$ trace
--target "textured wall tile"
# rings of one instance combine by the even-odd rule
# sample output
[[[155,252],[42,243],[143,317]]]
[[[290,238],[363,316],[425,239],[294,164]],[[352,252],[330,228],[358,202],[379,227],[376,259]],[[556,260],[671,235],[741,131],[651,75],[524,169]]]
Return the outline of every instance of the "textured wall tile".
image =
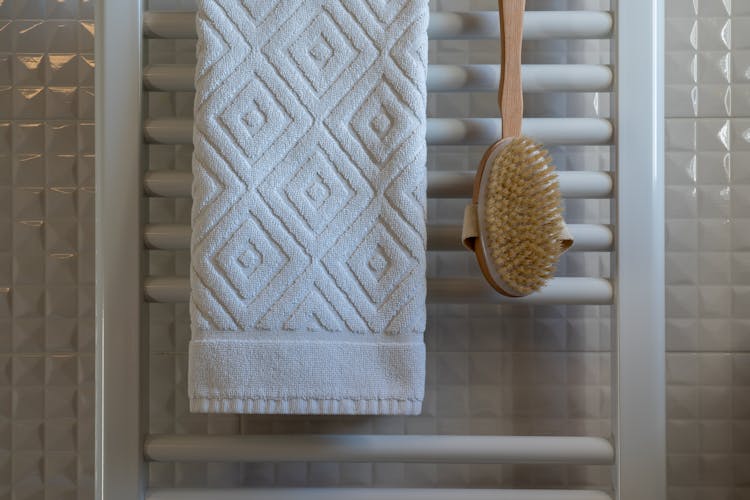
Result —
[[[93,185],[93,158],[82,158],[80,144],[91,153],[90,140],[81,141],[78,121],[92,118],[93,48],[82,54],[80,48],[91,47],[92,3],[88,0],[20,0],[0,5],[0,108],[0,188],[0,346],[0,351],[14,354],[3,358],[0,379],[0,454],[11,467],[0,466],[0,498],[78,499],[93,498],[93,428],[93,381],[89,372],[81,370],[80,348],[90,353],[93,347],[93,300],[91,275],[94,254],[88,253],[85,259],[78,254],[81,207],[80,191]],[[80,35],[81,24],[86,22],[88,35]]]
[[[750,214],[748,137],[750,64],[750,7],[747,2],[672,0],[667,2],[667,112],[671,119],[667,122],[668,347],[687,356],[669,358],[668,408],[670,444],[670,499],[750,498],[743,483],[750,473],[747,416],[743,354],[732,360],[729,380],[726,353],[750,350],[749,298],[750,261],[743,214]],[[67,287],[90,286],[91,252],[83,259],[81,238],[71,225],[82,209],[81,186],[93,186],[92,125],[75,123],[93,118],[93,57],[93,48],[92,1],[24,0],[0,5],[0,47],[14,46],[15,54],[0,54],[0,83],[14,88],[1,93],[0,158],[8,158],[0,176],[17,188],[33,188],[39,192],[13,190],[13,224],[3,233],[14,235],[6,250],[30,249],[45,258],[9,259],[13,281],[4,303],[14,330],[7,347],[20,354],[7,361],[8,378],[17,375],[22,382],[6,384],[9,413],[29,431],[46,415],[57,421],[50,425],[55,447],[68,448],[74,425],[64,421],[91,409],[91,390],[68,382],[75,370],[58,358],[44,359],[40,369],[26,354],[68,352],[75,343],[90,351],[92,328],[54,322],[55,334],[46,332],[48,321],[79,321],[71,311],[87,311],[77,293],[74,303],[64,297]],[[597,386],[589,360],[542,355],[537,360],[496,354],[509,348],[557,350],[579,346],[596,351],[603,344],[597,328],[582,320],[560,337],[560,322],[540,317],[503,321],[499,327],[489,311],[478,315],[462,310],[430,341],[441,355],[431,360],[433,388],[426,404],[427,417],[403,426],[413,432],[435,432],[440,429],[482,428],[503,432],[513,427],[546,428],[527,415],[558,415],[561,407],[570,415],[599,421],[608,407],[608,393]],[[324,464],[312,470],[267,465],[247,466],[241,471],[161,464],[156,480],[165,484],[226,484],[239,475],[248,484],[277,484],[323,478],[339,484],[409,483],[414,485],[517,481],[544,484],[571,481],[584,477],[552,470],[536,473],[520,470],[412,465],[356,466],[346,469]],[[17,494],[53,498],[90,498],[92,481],[91,454],[73,453],[49,461],[33,450],[17,456],[13,485]],[[167,431],[178,429],[194,432],[235,426],[234,422],[187,415],[182,401],[184,362],[166,363],[164,378],[172,383],[157,391],[168,402],[151,418]],[[157,316],[165,326],[156,331],[155,348],[183,345],[186,337],[184,311],[172,308]],[[569,388],[561,400],[527,374],[532,363],[549,363],[548,374],[563,375]],[[192,62],[191,45],[166,41],[151,54],[159,62]],[[172,202],[151,213],[153,220],[185,222],[188,204]],[[155,272],[184,273],[184,254],[154,259]],[[191,95],[168,97],[161,105],[168,115],[189,112]],[[153,164],[184,168],[190,151],[168,148],[163,162],[152,159]],[[64,375],[65,385],[48,390],[43,387],[51,369]],[[446,57],[468,58],[466,44],[445,45]],[[191,2],[153,2],[155,7],[191,8]],[[532,392],[519,398],[511,388],[515,384],[530,385]],[[471,324],[469,335],[462,339],[455,336],[455,328]],[[323,423],[302,421],[289,427],[306,429]],[[285,430],[270,421],[263,431]],[[490,49],[472,56],[492,60]],[[449,401],[458,401],[460,411],[449,408]],[[4,470],[0,446],[0,478]],[[37,22],[52,17],[56,24]],[[0,321],[4,306],[0,290]],[[524,414],[522,423],[510,416]],[[173,340],[161,341],[161,332]],[[540,402],[551,397],[549,407]]]
[[[745,422],[748,412],[743,374],[744,353],[750,346],[748,315],[750,300],[747,289],[750,279],[746,214],[750,214],[750,174],[749,140],[750,92],[746,86],[750,78],[750,41],[747,2],[667,1],[667,38],[672,39],[667,46],[667,114],[675,119],[667,120],[667,232],[669,252],[667,258],[667,318],[668,380],[669,498],[744,498],[748,467],[745,452]],[[697,224],[697,270],[683,252],[693,251],[693,223]],[[689,141],[691,111],[695,111],[695,141]],[[694,189],[697,212],[687,202],[690,189]],[[689,359],[699,367],[697,372],[686,367]],[[696,86],[690,95],[685,91],[692,83]],[[697,284],[695,295],[686,286]],[[694,316],[686,309],[696,305]],[[698,280],[686,276],[695,271]]]

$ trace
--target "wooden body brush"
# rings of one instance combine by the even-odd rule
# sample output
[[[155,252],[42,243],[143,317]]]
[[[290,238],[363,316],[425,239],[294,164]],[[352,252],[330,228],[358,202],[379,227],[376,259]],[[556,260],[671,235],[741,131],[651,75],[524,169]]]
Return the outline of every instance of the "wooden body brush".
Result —
[[[522,33],[525,0],[499,0],[502,41],[502,68],[498,101],[502,116],[502,138],[489,147],[482,159],[476,174],[471,205],[466,207],[462,238],[465,246],[475,252],[480,269],[489,283],[501,294],[513,297],[525,296],[542,288],[554,275],[559,257],[573,244],[562,217],[561,199],[557,177],[548,152],[540,145],[521,134],[523,115],[523,102],[521,68]]]

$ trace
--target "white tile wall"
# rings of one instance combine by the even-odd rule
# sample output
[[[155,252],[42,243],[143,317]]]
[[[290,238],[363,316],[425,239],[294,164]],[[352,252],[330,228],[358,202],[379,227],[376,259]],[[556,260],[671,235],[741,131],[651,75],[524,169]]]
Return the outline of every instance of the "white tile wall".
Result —
[[[94,389],[93,280],[93,97],[94,73],[93,2],[89,0],[13,0],[0,3],[0,499],[69,500],[93,498],[93,393]]]
[[[0,499],[83,499],[92,497],[92,360],[93,54],[92,0],[11,0],[0,3]],[[667,290],[669,499],[750,499],[750,194],[750,2],[743,0],[667,0]],[[417,418],[341,419],[201,417],[187,415],[184,393],[185,353],[188,329],[185,307],[153,305],[151,314],[152,370],[152,430],[170,432],[233,432],[548,433],[565,431],[606,435],[609,427],[608,310],[600,308],[514,308],[454,307],[431,311],[428,335],[430,380],[425,415]],[[606,472],[595,468],[333,464],[245,465],[241,466],[167,464],[152,467],[154,484],[276,484],[536,486],[607,484]],[[595,45],[575,43],[537,43],[526,52],[538,62],[608,62]],[[433,59],[442,62],[491,62],[497,58],[492,44],[433,43]],[[591,96],[550,96],[527,103],[530,114],[563,113],[572,106],[583,114],[606,113]],[[432,100],[431,114],[469,114],[492,109],[492,96]],[[583,161],[588,169],[608,168],[607,150],[568,148],[554,151],[561,168]],[[478,152],[470,148],[444,148],[431,154],[431,169],[473,168]],[[149,58],[154,62],[193,62],[193,44],[161,41],[150,44]],[[151,147],[149,168],[184,169],[189,167],[190,148]],[[189,116],[192,95],[152,95],[151,108],[154,115]],[[187,223],[188,206],[185,201],[151,201],[152,221]],[[185,273],[187,254],[177,252],[150,252],[153,274]],[[607,271],[607,258],[591,254],[570,256],[565,272],[594,274]],[[466,255],[445,255],[431,258],[431,273],[447,273],[471,269]],[[573,202],[567,207],[570,220],[607,219],[605,205]],[[491,0],[434,0],[433,7],[455,10],[493,8]],[[457,204],[433,202],[430,214],[445,221],[457,219]],[[529,8],[582,7],[584,1],[528,0]],[[191,8],[192,0],[151,0],[153,8]]]
[[[748,242],[750,211],[750,166],[748,153],[750,122],[750,3],[742,1],[668,0],[667,5],[666,83],[667,267],[667,318],[668,478],[670,499],[750,499],[750,392],[748,388],[750,323],[746,320],[750,310]]]

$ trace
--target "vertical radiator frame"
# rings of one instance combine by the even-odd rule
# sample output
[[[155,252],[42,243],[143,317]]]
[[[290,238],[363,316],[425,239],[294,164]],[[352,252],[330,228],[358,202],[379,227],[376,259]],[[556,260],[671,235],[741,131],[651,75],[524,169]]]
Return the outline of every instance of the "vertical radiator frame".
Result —
[[[95,7],[95,116],[96,182],[95,240],[96,318],[95,493],[97,500],[144,499],[147,483],[147,466],[143,457],[143,442],[148,420],[148,366],[144,299],[143,295],[144,251],[141,239],[144,217],[143,180],[142,167],[143,163],[142,98],[142,0],[97,0]]]
[[[617,119],[614,154],[617,170],[614,210],[616,250],[613,254],[615,298],[613,348],[613,417],[615,460],[614,473],[615,497],[620,500],[661,500],[666,497],[665,464],[664,284],[663,63],[664,0],[612,0],[615,23],[613,62],[615,70],[614,112]],[[148,428],[148,365],[143,286],[144,250],[142,238],[144,222],[143,175],[143,166],[142,57],[142,0],[118,1],[96,0],[96,294],[97,327],[96,346],[96,498],[106,500],[146,499],[147,471],[144,449]],[[620,85],[624,75],[628,85]]]
[[[664,81],[663,66],[665,17],[663,0],[613,0],[615,31],[612,38],[615,76],[614,111],[617,121],[615,140],[617,173],[615,202],[616,250],[614,257],[615,301],[613,347],[613,431],[616,454],[614,481],[617,500],[666,499],[665,320],[665,280]]]

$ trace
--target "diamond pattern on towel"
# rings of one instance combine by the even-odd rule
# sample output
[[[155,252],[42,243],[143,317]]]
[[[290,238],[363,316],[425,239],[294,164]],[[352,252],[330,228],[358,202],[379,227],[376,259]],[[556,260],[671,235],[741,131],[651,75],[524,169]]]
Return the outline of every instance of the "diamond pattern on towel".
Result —
[[[291,120],[285,109],[279,104],[260,78],[255,77],[251,80],[246,88],[242,90],[226,109],[219,117],[219,121],[228,129],[237,145],[242,148],[246,156],[250,159],[259,158],[287,127]]]
[[[236,232],[227,240],[226,244],[215,256],[218,268],[222,270],[224,274],[240,296],[244,299],[253,298],[277,273],[282,266],[287,262],[288,258],[281,248],[262,231],[250,215]]]
[[[351,124],[362,144],[378,164],[384,162],[403,142],[419,124],[409,114],[404,112],[404,105],[387,83],[383,82],[377,86],[352,117]]]
[[[196,72],[199,77],[204,75],[208,70],[221,60],[229,52],[229,45],[224,39],[221,34],[212,27],[212,23],[204,23],[205,29],[203,33],[204,39],[197,48],[200,54],[196,69]]]
[[[368,0],[232,0],[203,0],[198,23],[201,40],[195,109],[195,171],[191,284],[194,325],[220,325],[224,331],[279,330],[367,333],[420,333],[424,330],[425,247],[425,38],[412,34],[426,30],[427,12],[424,2]]]
[[[253,20],[257,22],[262,22],[278,1],[276,0],[242,0],[242,4],[249,13]]]
[[[305,77],[318,95],[327,91],[357,56],[359,51],[352,47],[347,37],[327,13],[321,12],[301,34],[299,38],[290,46],[289,51],[299,70]]]
[[[285,189],[289,202],[294,206],[299,214],[313,231],[318,232],[325,227],[346,204],[351,197],[351,191],[346,182],[324,153],[323,155],[320,150],[316,150],[313,154],[297,171],[295,175]]]
[[[375,45],[379,42],[369,35],[364,26],[354,18],[352,12],[358,10],[354,7],[362,0],[339,0],[326,2],[316,1],[307,4],[317,6],[296,9],[294,16],[266,41],[261,50],[265,57],[287,81],[289,86],[299,97],[313,115],[322,119],[344,97],[363,88],[368,81],[376,81],[374,77],[383,59],[382,50]]]
[[[392,23],[395,18],[400,12],[409,0],[367,0],[366,2],[375,14],[380,22],[387,25]]]
[[[359,246],[347,261],[350,270],[356,277],[362,287],[367,293],[372,303],[379,304],[394,290],[404,276],[414,265],[414,259],[409,257],[404,248],[399,245],[380,222],[374,229],[369,232]]]
[[[345,326],[336,312],[316,287],[300,302],[297,308],[294,312],[284,324],[284,328],[291,331],[328,331],[332,332],[345,330]]]

